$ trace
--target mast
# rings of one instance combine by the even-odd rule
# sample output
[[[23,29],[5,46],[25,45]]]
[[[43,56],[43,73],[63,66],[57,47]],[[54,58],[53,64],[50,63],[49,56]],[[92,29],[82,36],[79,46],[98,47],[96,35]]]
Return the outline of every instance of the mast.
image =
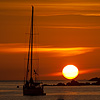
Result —
[[[31,29],[31,79],[32,77],[32,61],[33,55],[32,57],[33,47],[33,19],[34,7],[32,5],[32,16]]]

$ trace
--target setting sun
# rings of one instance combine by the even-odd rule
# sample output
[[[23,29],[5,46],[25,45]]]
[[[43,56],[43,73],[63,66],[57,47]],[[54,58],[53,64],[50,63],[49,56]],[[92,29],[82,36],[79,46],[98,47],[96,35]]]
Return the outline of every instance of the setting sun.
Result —
[[[68,79],[73,79],[77,77],[79,72],[77,67],[73,65],[68,65],[64,67],[62,71],[63,76]]]

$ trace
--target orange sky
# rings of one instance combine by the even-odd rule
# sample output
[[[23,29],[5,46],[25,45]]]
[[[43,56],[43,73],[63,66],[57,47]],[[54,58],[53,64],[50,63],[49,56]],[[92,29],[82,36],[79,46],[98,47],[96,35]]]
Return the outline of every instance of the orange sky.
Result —
[[[0,80],[22,80],[24,76],[24,71],[26,66],[26,62],[28,46],[27,43],[28,43],[31,21],[31,5],[35,5],[35,15],[34,20],[35,28],[34,32],[39,34],[39,59],[40,57],[39,66],[40,66],[39,71],[40,75],[40,79],[53,79],[61,80],[65,79],[59,74],[59,75],[56,74],[61,72],[63,67],[67,65],[68,64],[72,64],[77,66],[80,71],[80,73],[77,79],[89,79],[93,77],[100,77],[100,69],[99,71],[100,65],[100,60],[99,62],[100,56],[100,1],[98,0],[44,0],[30,0],[26,1],[22,0],[8,0],[0,0]]]

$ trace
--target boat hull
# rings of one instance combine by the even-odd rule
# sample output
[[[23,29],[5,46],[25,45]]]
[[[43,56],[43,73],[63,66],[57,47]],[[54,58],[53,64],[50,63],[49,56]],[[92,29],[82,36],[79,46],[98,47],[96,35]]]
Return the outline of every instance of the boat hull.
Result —
[[[46,95],[46,92],[45,94],[42,88],[29,88],[23,87],[23,95],[38,96],[41,95]]]

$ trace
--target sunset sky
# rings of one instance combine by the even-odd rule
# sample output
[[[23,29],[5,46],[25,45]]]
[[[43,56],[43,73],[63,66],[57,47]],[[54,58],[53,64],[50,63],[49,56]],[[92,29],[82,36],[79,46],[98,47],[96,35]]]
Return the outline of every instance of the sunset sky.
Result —
[[[0,80],[23,80],[24,78],[26,63],[28,48],[28,42],[30,30],[31,22],[31,6],[32,4],[35,8],[34,17],[34,23],[35,27],[34,31],[35,33],[39,33],[39,46],[38,50],[39,54],[39,71],[40,79],[43,80],[64,80],[65,78],[60,74],[64,66],[71,64],[77,66],[80,72],[77,78],[77,80],[89,79],[93,77],[100,77],[100,0],[0,0]]]

